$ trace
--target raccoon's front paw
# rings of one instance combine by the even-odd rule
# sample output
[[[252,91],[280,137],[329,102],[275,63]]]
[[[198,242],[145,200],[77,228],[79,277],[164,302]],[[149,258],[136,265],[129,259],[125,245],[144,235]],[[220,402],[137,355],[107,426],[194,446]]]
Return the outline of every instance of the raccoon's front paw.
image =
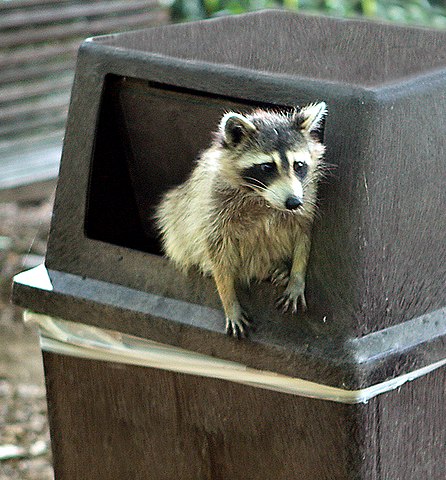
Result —
[[[273,285],[280,286],[285,286],[288,284],[290,277],[290,268],[286,265],[284,263],[284,265],[276,269],[272,274],[270,278],[271,282]]]
[[[288,285],[284,292],[279,298],[276,303],[276,307],[284,313],[285,313],[291,308],[292,313],[297,313],[299,301],[303,311],[305,311],[307,307],[304,291],[305,289],[305,284],[302,280],[301,282],[297,282],[292,285],[288,284]]]
[[[248,334],[249,330],[252,330],[252,324],[250,320],[243,311],[236,315],[232,318],[226,317],[226,333],[230,336],[238,338],[246,338]]]

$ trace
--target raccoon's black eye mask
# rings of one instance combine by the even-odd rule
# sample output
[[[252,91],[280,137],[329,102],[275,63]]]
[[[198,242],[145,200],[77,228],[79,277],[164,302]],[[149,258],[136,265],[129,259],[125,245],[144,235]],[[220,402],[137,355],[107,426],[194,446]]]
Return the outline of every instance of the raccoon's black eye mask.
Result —
[[[242,171],[241,176],[248,186],[255,187],[267,187],[277,175],[278,173],[276,164],[273,162],[265,162],[267,163],[257,164],[247,168]]]

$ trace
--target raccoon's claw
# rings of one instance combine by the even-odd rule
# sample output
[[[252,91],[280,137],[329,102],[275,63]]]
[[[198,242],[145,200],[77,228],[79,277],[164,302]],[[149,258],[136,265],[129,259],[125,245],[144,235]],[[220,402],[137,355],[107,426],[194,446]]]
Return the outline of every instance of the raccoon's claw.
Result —
[[[276,307],[284,313],[285,313],[291,308],[292,313],[295,314],[297,313],[299,300],[303,311],[305,311],[307,307],[304,292],[296,295],[291,292],[285,291],[282,296],[278,299],[276,303]]]
[[[293,298],[292,297],[291,295],[284,292],[284,294],[278,298],[277,303],[276,301],[276,306],[282,313],[286,313],[289,309],[292,304],[292,312],[295,313],[297,312],[297,302],[298,298],[297,297]]]
[[[271,276],[271,281],[274,285],[279,286],[285,286],[288,284],[290,276],[290,272],[288,268],[284,267],[285,268],[279,268],[275,270]]]
[[[247,337],[249,330],[252,330],[252,326],[251,322],[243,312],[238,318],[232,319],[226,316],[226,333],[231,336],[238,338],[238,339]]]

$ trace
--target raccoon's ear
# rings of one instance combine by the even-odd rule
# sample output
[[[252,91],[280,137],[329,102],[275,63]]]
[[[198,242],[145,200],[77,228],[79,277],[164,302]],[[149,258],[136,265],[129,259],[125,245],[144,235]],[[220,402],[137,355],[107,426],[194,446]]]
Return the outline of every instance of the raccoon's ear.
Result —
[[[327,112],[327,107],[325,102],[321,102],[316,104],[311,104],[302,108],[302,109],[295,113],[293,119],[295,124],[300,130],[304,130],[308,132],[315,130],[319,127],[321,122],[323,118]]]
[[[245,138],[254,132],[256,128],[252,122],[242,115],[234,112],[229,112],[224,115],[220,124],[220,131],[223,136],[224,141],[228,146],[235,147],[241,143]]]

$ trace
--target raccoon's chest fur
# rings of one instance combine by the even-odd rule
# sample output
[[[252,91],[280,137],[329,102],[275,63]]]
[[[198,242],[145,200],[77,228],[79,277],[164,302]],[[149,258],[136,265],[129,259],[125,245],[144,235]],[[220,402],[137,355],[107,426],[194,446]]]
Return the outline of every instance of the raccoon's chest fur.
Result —
[[[286,228],[282,222],[264,221],[248,229],[249,234],[236,238],[240,259],[240,263],[238,275],[239,279],[249,282],[250,279],[254,279],[263,280],[270,276],[273,271],[284,263],[291,260],[293,254],[293,250],[298,236],[298,228],[290,222]]]
[[[277,211],[264,205],[260,206],[242,205],[236,203],[220,211],[210,231],[208,239],[211,245],[211,251],[217,256],[221,256],[221,262],[228,264],[233,273],[240,281],[248,283],[252,280],[263,280],[269,277],[275,270],[291,260],[295,246],[303,232],[303,226],[298,216]]]

